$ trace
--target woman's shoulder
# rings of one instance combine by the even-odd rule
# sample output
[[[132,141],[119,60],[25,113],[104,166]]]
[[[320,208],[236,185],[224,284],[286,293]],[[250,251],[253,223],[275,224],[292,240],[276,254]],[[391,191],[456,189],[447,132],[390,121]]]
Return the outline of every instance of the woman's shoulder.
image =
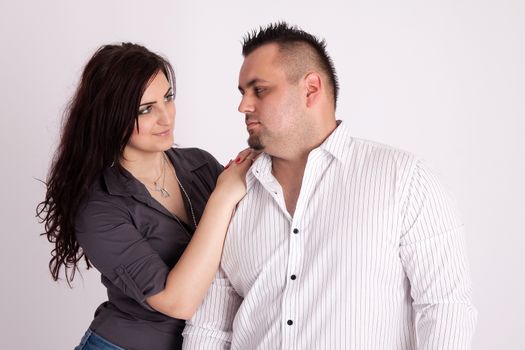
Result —
[[[91,186],[81,202],[79,213],[95,211],[107,211],[115,213],[117,212],[128,215],[127,204],[127,197],[142,195],[143,193],[138,182],[129,177],[124,174],[120,173],[116,167],[105,169]]]
[[[76,214],[75,227],[77,231],[85,232],[92,231],[98,228],[106,226],[115,226],[119,225],[123,222],[131,222],[131,215],[129,209],[125,203],[125,199],[109,194],[100,181],[98,185],[93,186],[81,202],[78,210]]]
[[[210,188],[214,187],[217,178],[223,170],[223,166],[208,152],[198,148],[171,148],[167,153],[171,160],[177,171],[177,175],[181,180],[196,181],[206,184]]]
[[[222,170],[222,167],[213,155],[206,151],[202,149],[193,147],[189,148],[178,148],[172,148],[167,151],[168,155],[172,158],[175,163],[181,165],[185,167],[189,170],[194,170],[207,164],[208,164],[215,168]]]

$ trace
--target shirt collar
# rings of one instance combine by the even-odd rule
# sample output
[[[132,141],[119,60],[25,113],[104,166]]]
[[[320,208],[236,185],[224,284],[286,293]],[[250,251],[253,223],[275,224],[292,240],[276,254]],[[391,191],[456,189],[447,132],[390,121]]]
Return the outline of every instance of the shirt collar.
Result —
[[[340,120],[337,120],[337,126],[334,130],[325,140],[318,148],[327,152],[333,156],[340,161],[342,161],[346,158],[345,155],[351,143],[350,131],[346,123]]]
[[[333,131],[317,149],[325,151],[340,161],[343,161],[346,157],[344,156],[350,146],[351,142],[350,132],[345,122],[337,120],[337,126]],[[262,153],[255,161],[247,175],[246,180],[248,189],[253,185],[253,181],[257,178],[261,181],[269,179],[273,179],[273,175],[271,174],[272,168],[272,161],[271,156],[266,153]]]
[[[129,197],[135,195],[142,195],[146,194],[146,190],[145,186],[133,177],[132,174],[122,167],[114,165],[105,169],[103,173],[103,177],[108,193],[112,195],[123,196]]]
[[[272,169],[272,163],[271,156],[266,153],[261,153],[254,162],[254,163],[251,167],[246,176],[246,182],[248,191],[253,184],[256,179],[262,180],[268,177],[274,177],[271,173]]]
[[[150,197],[149,193],[144,185],[139,181],[127,170],[120,166],[113,165],[103,170],[103,177],[108,193],[112,195],[125,196],[129,197],[132,196],[142,196],[146,198]],[[184,187],[189,188],[194,179],[193,176],[193,172],[207,163],[205,160],[200,161],[195,159],[189,164],[185,163],[182,155],[178,153],[172,148],[165,152],[177,172],[177,177]]]

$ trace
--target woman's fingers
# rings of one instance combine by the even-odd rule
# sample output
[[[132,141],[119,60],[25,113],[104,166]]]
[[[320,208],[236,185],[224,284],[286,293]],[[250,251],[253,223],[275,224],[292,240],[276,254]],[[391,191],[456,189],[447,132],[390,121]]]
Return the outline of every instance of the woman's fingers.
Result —
[[[246,159],[252,154],[252,150],[249,148],[247,148],[240,152],[239,153],[235,159],[235,161],[236,163],[240,163],[244,161]]]
[[[256,151],[250,148],[247,148],[239,153],[237,157],[235,159],[235,163],[240,164],[238,163],[242,163],[245,160],[249,160],[252,162],[263,152],[259,151]]]
[[[262,152],[263,151],[256,151],[252,149],[250,157],[251,157],[252,161],[254,161],[259,157]]]
[[[238,153],[237,157],[233,160],[230,160],[224,167],[224,169],[228,169],[234,163],[238,165],[242,163],[246,160],[247,161],[249,161],[248,168],[262,152],[260,151],[256,151],[250,148],[248,148]]]

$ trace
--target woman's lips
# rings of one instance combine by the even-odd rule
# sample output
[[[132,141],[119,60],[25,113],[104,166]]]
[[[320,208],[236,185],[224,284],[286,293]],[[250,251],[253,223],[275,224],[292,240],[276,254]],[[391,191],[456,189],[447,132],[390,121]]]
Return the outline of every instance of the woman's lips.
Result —
[[[169,129],[165,131],[163,131],[159,133],[154,134],[154,135],[159,136],[165,136],[169,135],[169,134],[171,130]]]

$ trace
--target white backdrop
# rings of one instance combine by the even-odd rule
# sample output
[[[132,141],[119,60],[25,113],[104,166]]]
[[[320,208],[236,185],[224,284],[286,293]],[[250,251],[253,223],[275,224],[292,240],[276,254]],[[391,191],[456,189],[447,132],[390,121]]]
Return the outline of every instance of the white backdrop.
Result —
[[[348,121],[355,136],[387,143],[422,155],[437,169],[457,197],[468,231],[469,252],[479,318],[473,349],[525,349],[524,322],[525,168],[525,8],[525,0],[358,1],[354,0],[338,1],[169,1],[22,1],[4,0],[0,5],[1,157],[1,203],[2,241],[0,252],[1,287],[0,292],[0,349],[73,349],[88,326],[97,305],[105,299],[97,271],[86,272],[74,282],[74,288],[51,280],[47,267],[51,245],[39,234],[43,229],[35,219],[35,207],[44,195],[44,186],[33,178],[44,179],[57,141],[62,112],[76,85],[84,63],[100,44],[122,41],[138,42],[167,56],[174,64],[178,82],[176,141],[179,145],[202,147],[224,163],[246,145],[242,114],[238,113],[237,74],[242,61],[240,41],[245,31],[283,18],[325,38],[339,74],[341,90],[337,116]]]

